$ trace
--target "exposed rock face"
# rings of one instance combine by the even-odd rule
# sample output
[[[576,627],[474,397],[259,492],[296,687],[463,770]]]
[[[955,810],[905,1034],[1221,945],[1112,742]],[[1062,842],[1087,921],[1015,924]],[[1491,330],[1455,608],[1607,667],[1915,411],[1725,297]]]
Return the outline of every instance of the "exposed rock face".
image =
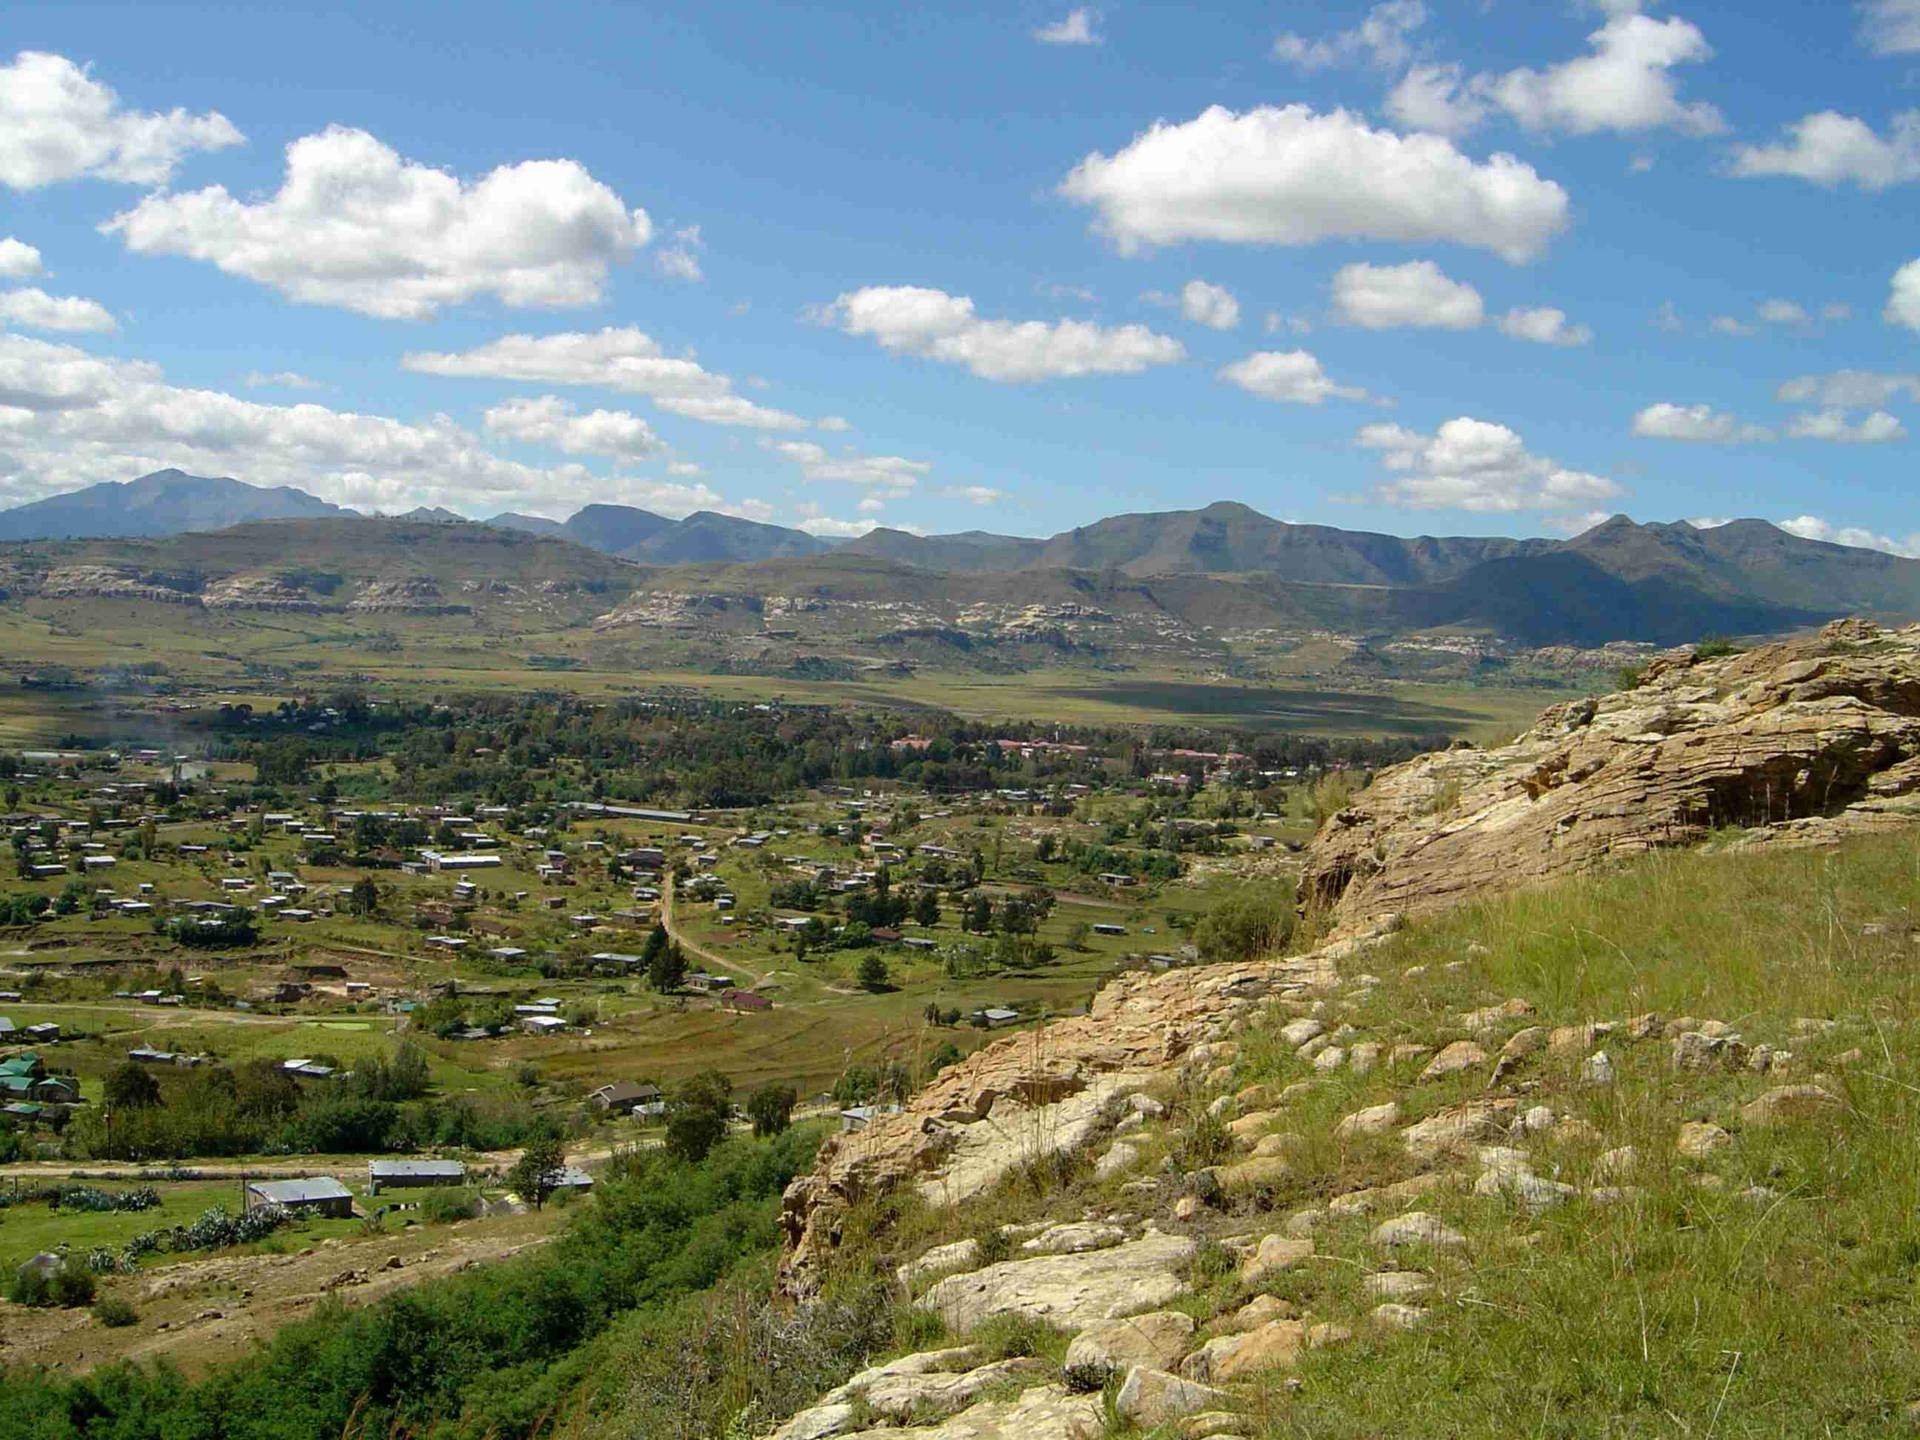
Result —
[[[1469,898],[1663,847],[1694,844],[1719,827],[1748,826],[1751,839],[1821,844],[1851,833],[1893,828],[1920,816],[1920,626],[1892,632],[1863,620],[1830,623],[1815,637],[1770,645],[1725,660],[1666,658],[1649,665],[1639,689],[1551,707],[1515,742],[1493,750],[1452,749],[1391,768],[1324,825],[1308,850],[1301,888],[1303,903],[1331,908],[1339,932],[1353,931],[1386,916],[1437,910]]]
[[[1226,1027],[1269,995],[1310,992],[1336,983],[1335,961],[1350,948],[1337,945],[1311,955],[1262,963],[1123,975],[1098,994],[1087,1016],[1058,1021],[1040,1034],[1004,1038],[949,1069],[914,1097],[900,1114],[879,1118],[862,1130],[828,1138],[813,1170],[787,1187],[781,1220],[788,1242],[780,1279],[783,1292],[800,1299],[817,1292],[823,1265],[839,1242],[840,1219],[848,1205],[913,1183],[930,1203],[946,1205],[980,1193],[1021,1162],[1085,1145],[1099,1129],[1103,1109],[1142,1087],[1155,1071],[1181,1063],[1199,1044],[1223,1039]]]
[[[1195,1252],[1195,1241],[1183,1236],[1151,1234],[1138,1241],[1098,1252],[1005,1262],[938,1282],[927,1292],[922,1304],[939,1314],[954,1331],[966,1331],[996,1313],[1018,1313],[1074,1333],[1142,1307],[1164,1304],[1186,1291],[1182,1270]]]
[[[201,597],[190,587],[192,582],[179,577],[148,574],[133,570],[93,564],[73,564],[53,569],[41,584],[39,594],[49,598],[91,598],[136,599],[193,606],[201,603]]]
[[[301,613],[319,613],[329,608],[316,600],[302,588],[281,577],[269,575],[238,575],[216,582],[208,587],[202,598],[203,605],[210,609],[233,609]]]
[[[471,613],[471,606],[446,603],[437,582],[426,576],[417,576],[406,579],[387,581],[369,581],[345,608],[355,613],[397,613],[431,615]]]

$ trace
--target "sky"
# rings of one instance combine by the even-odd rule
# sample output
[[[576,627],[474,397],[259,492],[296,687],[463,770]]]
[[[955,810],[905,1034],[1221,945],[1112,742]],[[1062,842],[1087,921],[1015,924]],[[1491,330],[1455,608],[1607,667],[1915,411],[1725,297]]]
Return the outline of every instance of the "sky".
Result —
[[[0,53],[0,505],[175,465],[387,512],[437,504],[479,519],[505,510],[563,518],[587,502],[634,504],[674,517],[708,508],[837,538],[872,528],[1047,534],[1113,514],[1241,501],[1279,519],[1405,534],[1571,535],[1612,513],[1706,524],[1755,515],[1806,535],[1920,555],[1911,431],[1920,421],[1920,0],[1641,3],[1637,0],[1391,0],[1369,4],[853,6],[729,4],[104,5],[13,0]]]

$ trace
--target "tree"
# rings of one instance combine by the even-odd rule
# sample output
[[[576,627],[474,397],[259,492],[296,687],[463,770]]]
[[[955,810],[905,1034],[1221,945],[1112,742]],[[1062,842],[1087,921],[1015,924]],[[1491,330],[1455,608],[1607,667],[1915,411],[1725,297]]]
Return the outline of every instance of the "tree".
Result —
[[[669,1116],[664,1147],[671,1157],[691,1163],[699,1163],[725,1137],[731,1113],[732,1082],[717,1070],[708,1069],[682,1082],[675,1088],[669,1101]]]
[[[844,1070],[834,1085],[832,1093],[836,1103],[844,1108],[862,1104],[874,1098],[879,1088],[879,1078],[871,1068],[863,1065],[853,1065]]]
[[[941,915],[938,892],[929,886],[920,890],[916,901],[915,918],[918,924],[925,927],[937,926]]]
[[[1193,938],[1202,958],[1211,963],[1238,962],[1256,958],[1277,951],[1290,938],[1294,917],[1294,901],[1290,890],[1282,885],[1249,886],[1226,898],[1194,928]]]
[[[348,907],[353,914],[360,916],[370,916],[378,911],[380,904],[379,886],[372,876],[366,875],[356,880],[349,892]]]
[[[523,1200],[531,1200],[537,1210],[543,1207],[545,1199],[555,1187],[564,1164],[564,1149],[559,1137],[548,1135],[531,1139],[526,1143],[521,1158],[508,1172],[507,1183]]]
[[[657,951],[647,968],[649,984],[659,993],[666,994],[678,989],[688,972],[685,957],[678,942],[673,940]]]
[[[749,1099],[746,1107],[756,1138],[766,1139],[779,1135],[790,1127],[792,1110],[797,1101],[796,1093],[791,1086],[769,1085],[755,1091]]]
[[[162,1098],[159,1083],[144,1066],[130,1060],[114,1068],[106,1077],[103,1094],[107,1106],[122,1110],[149,1107],[158,1104]]]
[[[887,987],[890,977],[888,967],[883,957],[876,951],[869,951],[861,960],[857,973],[858,983],[864,988],[872,992],[877,992]]]

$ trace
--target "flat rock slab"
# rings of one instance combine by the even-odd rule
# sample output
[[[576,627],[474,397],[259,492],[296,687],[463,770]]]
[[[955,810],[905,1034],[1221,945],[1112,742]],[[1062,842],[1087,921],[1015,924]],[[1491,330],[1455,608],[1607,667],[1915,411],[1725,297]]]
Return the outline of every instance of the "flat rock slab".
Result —
[[[1129,1373],[1116,1398],[1116,1407],[1120,1414],[1144,1430],[1152,1430],[1195,1413],[1231,1409],[1238,1401],[1234,1395],[1176,1375],[1142,1366]]]
[[[1197,1249],[1194,1240],[1179,1236],[1151,1234],[1140,1240],[1092,1253],[1003,1262],[972,1273],[949,1277],[930,1288],[922,1303],[940,1315],[953,1330],[966,1331],[996,1314],[1017,1313],[1075,1334],[1127,1313],[1166,1304],[1188,1288],[1179,1273]]]
[[[1108,1322],[1083,1332],[1069,1345],[1064,1362],[1067,1368],[1085,1364],[1104,1365],[1120,1370],[1142,1365],[1163,1370],[1176,1365],[1189,1346],[1197,1324],[1191,1316],[1175,1311],[1160,1311]]]
[[[849,1433],[845,1440],[1098,1440],[1105,1430],[1101,1395],[1071,1395],[1063,1387],[1055,1385],[1031,1388],[1012,1400],[976,1404],[935,1426],[904,1431],[891,1426]]]

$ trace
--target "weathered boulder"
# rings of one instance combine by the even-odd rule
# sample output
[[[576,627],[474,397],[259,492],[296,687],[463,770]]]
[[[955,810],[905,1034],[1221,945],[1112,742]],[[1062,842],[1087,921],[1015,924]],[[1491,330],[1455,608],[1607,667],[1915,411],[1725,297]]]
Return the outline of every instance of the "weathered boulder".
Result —
[[[1552,706],[1514,743],[1493,749],[1448,749],[1378,772],[1370,786],[1321,826],[1308,848],[1299,890],[1302,906],[1332,913],[1338,934],[1396,915],[1418,914],[1652,849],[1694,844],[1732,823],[1758,832],[1748,843],[1828,843],[1844,835],[1901,828],[1920,815],[1920,628],[1888,631],[1869,622],[1846,619],[1819,632],[1724,659],[1658,661],[1635,690]],[[1432,802],[1442,790],[1457,800],[1443,808]]]
[[[1843,1107],[1839,1097],[1817,1085],[1802,1084],[1776,1087],[1741,1108],[1741,1117],[1749,1126],[1764,1128],[1776,1125],[1817,1119],[1835,1113]]]
[[[1138,1241],[1088,1253],[1008,1261],[937,1282],[921,1301],[956,1331],[966,1331],[995,1314],[1014,1313],[1041,1320],[1073,1334],[1125,1313],[1167,1303],[1187,1288],[1179,1273],[1196,1249],[1193,1239],[1152,1232]]]
[[[1181,1364],[1181,1374],[1189,1380],[1222,1384],[1255,1371],[1288,1367],[1295,1363],[1308,1342],[1306,1325],[1296,1320],[1274,1320],[1251,1330],[1214,1337],[1188,1356]]]
[[[843,1440],[902,1440],[903,1435],[916,1440],[1097,1440],[1104,1431],[1103,1407],[1100,1395],[1074,1395],[1058,1384],[1031,1388],[1011,1400],[980,1402],[932,1427],[904,1431],[892,1426],[847,1433]]]
[[[1371,1237],[1374,1244],[1387,1247],[1400,1247],[1417,1245],[1451,1249],[1464,1247],[1467,1243],[1466,1238],[1429,1213],[1414,1211],[1386,1220],[1376,1227]]]
[[[1270,1275],[1293,1269],[1312,1257],[1315,1252],[1315,1241],[1276,1234],[1270,1234],[1263,1237],[1253,1254],[1243,1262],[1240,1278],[1243,1284],[1251,1285]]]
[[[1197,1324],[1191,1317],[1177,1311],[1158,1311],[1103,1323],[1081,1333],[1069,1344],[1064,1363],[1069,1368],[1089,1364],[1121,1369],[1141,1365],[1164,1370],[1176,1365],[1189,1346]]]
[[[1362,1109],[1346,1116],[1335,1125],[1333,1134],[1336,1139],[1343,1139],[1382,1134],[1400,1123],[1403,1113],[1398,1101],[1389,1101],[1382,1104]]]
[[[1116,1410],[1143,1430],[1152,1430],[1199,1412],[1232,1409],[1238,1402],[1238,1397],[1195,1381],[1145,1366],[1137,1366],[1129,1373],[1116,1397]]]
[[[1470,1040],[1458,1040],[1447,1045],[1430,1061],[1419,1077],[1422,1082],[1431,1082],[1487,1064],[1488,1056],[1481,1046]]]
[[[1676,1143],[1678,1153],[1688,1158],[1703,1159],[1732,1143],[1732,1137],[1725,1129],[1708,1122],[1686,1122],[1681,1127]]]
[[[1070,1255],[1105,1249],[1124,1243],[1127,1237],[1126,1231],[1118,1226],[1099,1222],[1076,1222],[1050,1226],[1021,1244],[1021,1252],[1032,1255]]]

